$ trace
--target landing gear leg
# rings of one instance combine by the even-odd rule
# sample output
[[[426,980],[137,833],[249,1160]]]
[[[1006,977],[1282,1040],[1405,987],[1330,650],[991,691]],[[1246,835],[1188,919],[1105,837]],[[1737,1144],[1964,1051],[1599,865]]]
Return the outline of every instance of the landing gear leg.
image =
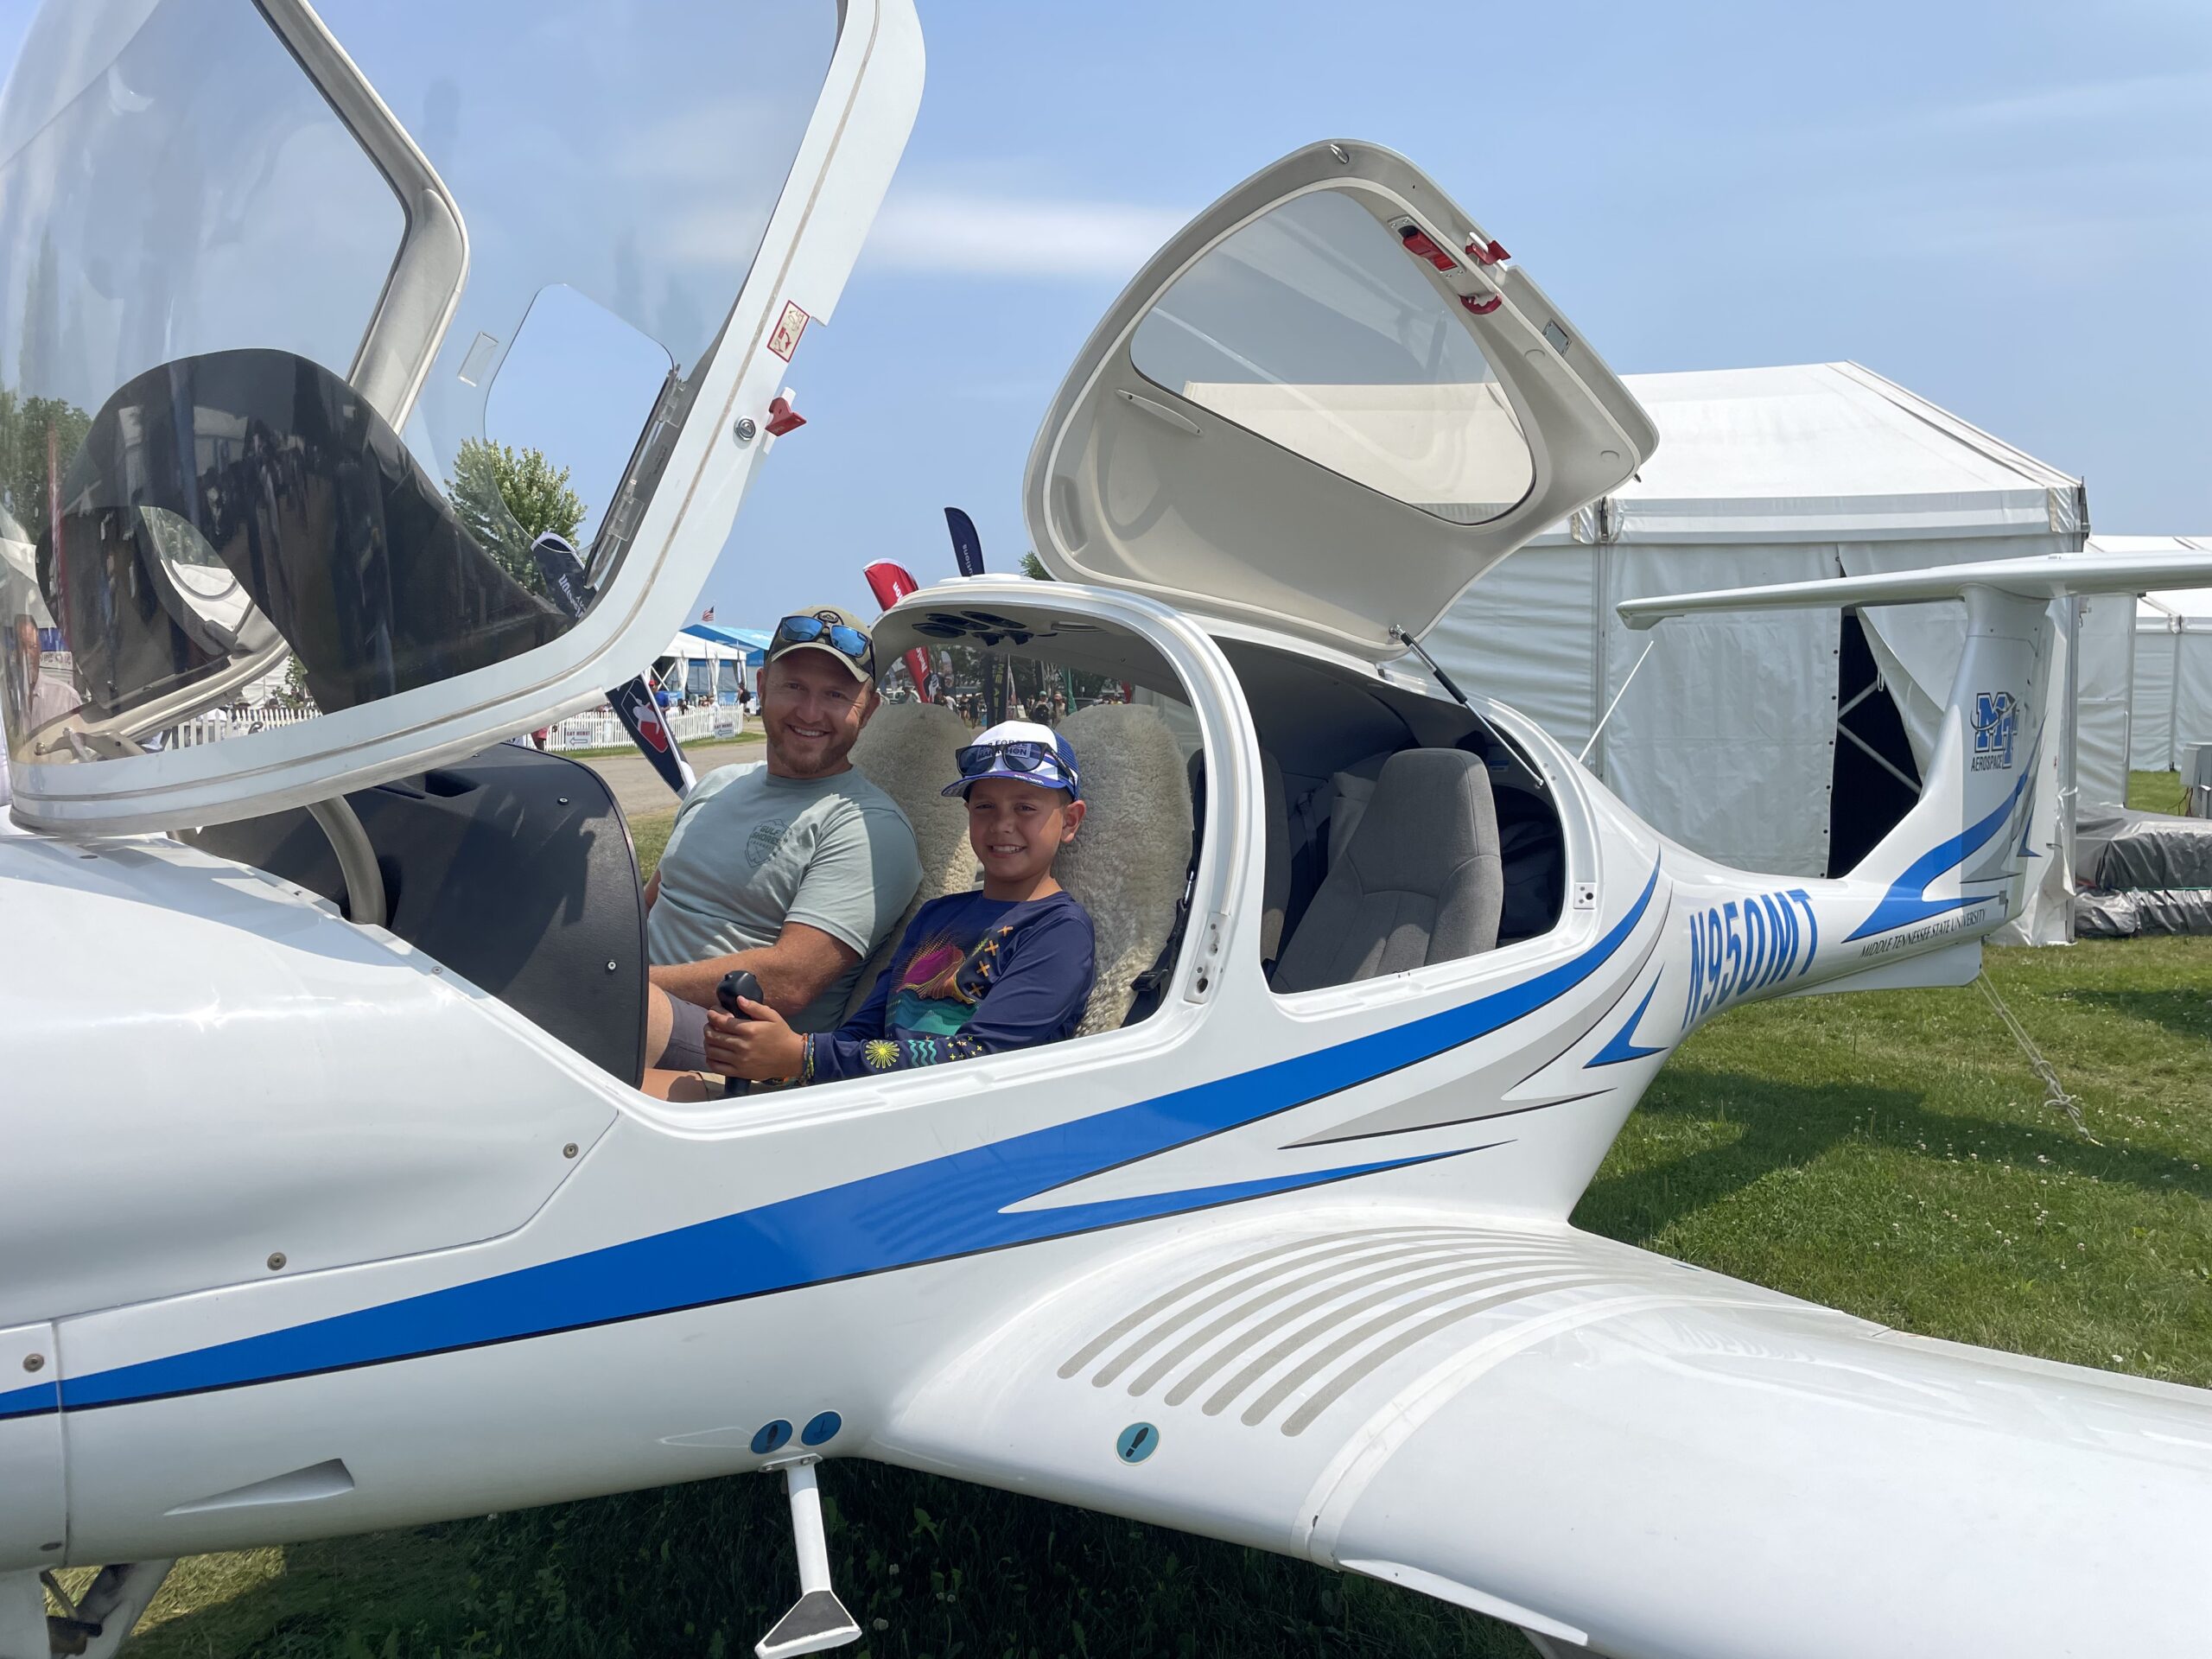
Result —
[[[831,1589],[830,1568],[816,1473],[817,1459],[808,1457],[783,1465],[792,1521],[802,1593],[798,1601],[755,1646],[759,1659],[786,1659],[842,1646],[857,1640],[862,1632]]]
[[[67,1616],[48,1618],[43,1576],[33,1571],[0,1574],[0,1659],[56,1659],[57,1656],[82,1656],[82,1659],[110,1659],[123,1646],[174,1564],[165,1560],[104,1567]]]

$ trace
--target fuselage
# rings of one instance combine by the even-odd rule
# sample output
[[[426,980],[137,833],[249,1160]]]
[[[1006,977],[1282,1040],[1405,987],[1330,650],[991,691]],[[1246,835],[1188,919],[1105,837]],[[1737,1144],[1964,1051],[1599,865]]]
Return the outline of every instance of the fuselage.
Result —
[[[10,962],[16,1140],[49,1150],[12,1165],[0,1211],[1,1323],[50,1350],[48,1369],[0,1393],[7,1442],[67,1456],[67,1528],[59,1489],[11,1565],[52,1564],[44,1547],[66,1530],[69,1560],[135,1559],[415,1521],[741,1469],[779,1448],[766,1426],[839,1415],[831,1452],[866,1448],[893,1403],[985,1312],[1046,1293],[1090,1250],[1223,1205],[1310,1203],[1320,1186],[1356,1205],[1433,1206],[1501,1225],[1560,1228],[1639,1093],[1686,1030],[1722,1007],[1860,969],[1848,931],[1881,900],[1866,884],[1747,880],[1664,842],[1524,719],[1486,709],[1548,784],[1561,821],[1570,900],[1550,932],[1473,957],[1285,999],[1268,991],[1251,937],[1260,854],[1253,742],[1233,677],[1197,626],[1161,625],[1195,691],[1216,787],[1195,915],[1220,917],[1217,965],[1141,1024],[1050,1048],[884,1079],[692,1108],[643,1096],[404,943],[287,884],[168,840],[0,839],[0,889],[41,955]],[[194,965],[116,996],[118,941],[133,959]],[[251,1498],[224,1496],[337,1460],[346,1478]],[[1097,594],[1101,615],[1128,624],[1128,605]]]

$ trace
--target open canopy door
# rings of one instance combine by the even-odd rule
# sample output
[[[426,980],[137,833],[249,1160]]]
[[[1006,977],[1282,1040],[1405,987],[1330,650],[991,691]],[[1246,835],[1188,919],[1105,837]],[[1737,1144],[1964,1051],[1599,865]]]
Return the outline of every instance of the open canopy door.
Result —
[[[19,824],[65,831],[203,826],[316,802],[430,766],[592,702],[639,671],[688,613],[773,433],[767,420],[810,326],[831,315],[912,123],[924,64],[912,0],[815,0],[779,7],[655,9],[632,0],[552,0],[461,8],[424,0],[48,0],[0,99],[0,431],[22,464],[0,480],[0,501],[33,550],[0,562],[0,715]],[[303,714],[216,745],[174,741],[179,724],[276,676],[304,690]],[[582,582],[549,576],[532,541],[551,526],[585,554]],[[495,47],[500,75],[468,77]]]
[[[1618,379],[1496,242],[1403,157],[1373,146],[1330,142],[1297,151],[1247,181],[1200,215],[1147,264],[1093,334],[1049,411],[1028,461],[1024,501],[1036,549],[1057,576],[1133,588],[1178,605],[1289,631],[1380,661],[1427,630],[1469,583],[1519,544],[1627,477],[1656,445],[1656,430]]]

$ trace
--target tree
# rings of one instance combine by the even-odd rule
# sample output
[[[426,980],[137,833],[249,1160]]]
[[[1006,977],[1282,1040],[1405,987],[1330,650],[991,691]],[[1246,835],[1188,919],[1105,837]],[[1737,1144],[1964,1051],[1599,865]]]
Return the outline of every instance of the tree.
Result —
[[[1033,550],[1024,552],[1020,562],[1022,572],[1029,579],[1038,581],[1050,581],[1053,579],[1038,555]]]
[[[573,541],[588,509],[569,484],[569,468],[555,468],[541,451],[472,438],[464,440],[455,455],[448,492],[461,526],[517,581],[532,593],[543,594],[543,583],[529,549],[537,537],[550,531]]]
[[[48,460],[65,475],[89,430],[91,416],[63,399],[35,397],[20,399],[11,391],[0,391],[0,499],[34,543],[48,529]],[[52,454],[49,457],[48,430],[53,434]]]

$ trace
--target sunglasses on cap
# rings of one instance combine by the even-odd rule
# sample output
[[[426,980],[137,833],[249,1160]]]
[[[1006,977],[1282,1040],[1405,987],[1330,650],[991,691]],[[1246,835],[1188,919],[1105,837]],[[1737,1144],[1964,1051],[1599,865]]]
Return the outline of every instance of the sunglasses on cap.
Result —
[[[956,752],[956,763],[963,781],[972,780],[997,772],[1031,773],[1043,769],[1056,779],[1071,785],[1078,783],[1077,774],[1054,745],[1034,740],[1019,740],[1001,743],[979,744],[964,747]]]
[[[789,615],[780,620],[772,636],[770,649],[772,652],[791,645],[825,645],[874,673],[874,658],[871,639],[861,630],[845,624],[830,622],[813,615]]]

